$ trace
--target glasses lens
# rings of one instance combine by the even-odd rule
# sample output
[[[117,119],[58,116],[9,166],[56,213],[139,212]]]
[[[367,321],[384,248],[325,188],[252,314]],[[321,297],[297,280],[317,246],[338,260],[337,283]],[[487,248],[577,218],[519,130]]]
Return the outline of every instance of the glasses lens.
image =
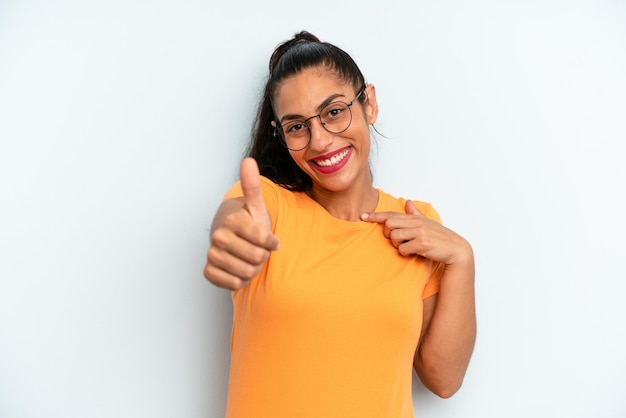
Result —
[[[348,129],[351,122],[351,110],[347,103],[339,102],[334,102],[325,107],[320,114],[324,128],[330,132],[335,133],[341,133]]]
[[[307,125],[304,121],[296,120],[292,120],[282,124],[282,138],[288,149],[295,150],[300,150],[306,147],[309,141],[309,129]]]
[[[307,147],[310,140],[310,128],[307,122],[308,120],[319,116],[322,125],[328,132],[335,133],[341,133],[347,130],[351,123],[352,116],[350,106],[352,103],[348,104],[341,102],[333,102],[322,109],[319,115],[313,116],[306,120],[290,120],[282,124],[280,128],[281,138],[286,147],[293,151],[298,151]]]

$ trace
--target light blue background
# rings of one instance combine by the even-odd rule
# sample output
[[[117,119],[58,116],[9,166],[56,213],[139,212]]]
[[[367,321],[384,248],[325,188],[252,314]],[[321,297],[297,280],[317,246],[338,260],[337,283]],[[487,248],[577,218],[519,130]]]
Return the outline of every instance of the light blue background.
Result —
[[[463,389],[451,400],[440,400],[415,383],[416,417],[626,417],[626,342],[624,156],[626,133],[626,3],[619,1],[344,1],[288,2],[104,1],[0,1],[0,418],[221,417],[225,406],[231,314],[229,295],[204,281],[202,274],[210,221],[223,193],[234,180],[264,80],[268,58],[276,45],[304,28],[350,52],[377,90],[380,107],[379,130],[373,161],[376,186],[399,196],[433,202],[447,224],[473,242],[477,259],[478,342]]]

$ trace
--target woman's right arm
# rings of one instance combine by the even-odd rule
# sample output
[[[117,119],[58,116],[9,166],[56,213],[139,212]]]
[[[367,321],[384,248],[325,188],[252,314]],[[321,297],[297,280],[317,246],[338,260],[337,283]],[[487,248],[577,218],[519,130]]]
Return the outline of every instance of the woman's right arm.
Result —
[[[204,276],[216,286],[234,290],[240,289],[259,273],[262,265],[267,259],[271,251],[278,249],[278,239],[272,232],[271,220],[261,194],[260,177],[257,164],[253,159],[247,158],[241,164],[240,180],[244,196],[240,198],[226,199],[219,207],[212,224],[210,245],[207,255],[207,261],[204,271]]]

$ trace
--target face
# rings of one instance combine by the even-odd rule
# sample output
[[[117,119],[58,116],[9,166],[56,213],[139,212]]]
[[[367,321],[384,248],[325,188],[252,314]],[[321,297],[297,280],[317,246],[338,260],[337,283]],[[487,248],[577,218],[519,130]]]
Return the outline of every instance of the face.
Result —
[[[370,149],[370,133],[369,126],[375,122],[378,110],[373,85],[368,85],[363,94],[367,96],[367,101],[356,100],[351,107],[352,119],[350,126],[342,133],[331,133],[322,127],[320,118],[312,118],[308,120],[311,138],[309,145],[301,151],[289,151],[292,158],[301,169],[312,178],[314,192],[340,192],[359,187],[372,187],[368,160]],[[333,72],[323,67],[305,69],[296,75],[282,81],[277,90],[273,102],[277,119],[283,124],[294,118],[305,120],[320,113],[321,108],[333,101],[351,102],[358,93],[351,84],[345,82]]]

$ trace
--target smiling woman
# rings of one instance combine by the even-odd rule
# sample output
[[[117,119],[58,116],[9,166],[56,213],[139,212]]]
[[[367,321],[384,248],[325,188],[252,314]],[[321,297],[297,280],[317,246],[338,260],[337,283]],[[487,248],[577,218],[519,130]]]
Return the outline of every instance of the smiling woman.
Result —
[[[474,262],[472,247],[465,239],[441,225],[437,212],[427,203],[396,198],[373,186],[369,162],[371,125],[376,121],[378,110],[375,86],[368,84],[348,53],[304,31],[277,47],[270,61],[270,72],[248,155],[241,165],[240,182],[232,187],[215,215],[204,275],[215,285],[233,290],[234,313],[227,417],[413,417],[411,378],[413,367],[426,386],[441,397],[451,397],[461,386],[475,341]]]
[[[372,187],[369,167],[370,137],[369,125],[375,122],[378,111],[374,86],[370,85],[359,90],[337,77],[334,70],[325,65],[305,69],[281,82],[272,100],[274,112],[279,123],[274,123],[288,146],[294,128],[298,128],[297,135],[303,137],[306,142],[305,146],[297,151],[289,149],[290,157],[297,165],[313,182],[308,192],[314,200],[323,205],[336,216],[342,219],[356,221],[365,210],[373,210],[377,202],[377,195]],[[340,191],[343,195],[343,204],[330,204],[330,200],[336,200]],[[316,111],[324,112],[319,118],[315,115],[304,120],[303,116]],[[350,104],[340,101],[354,97]],[[330,120],[333,115],[338,121]],[[328,197],[328,191],[334,195]]]

